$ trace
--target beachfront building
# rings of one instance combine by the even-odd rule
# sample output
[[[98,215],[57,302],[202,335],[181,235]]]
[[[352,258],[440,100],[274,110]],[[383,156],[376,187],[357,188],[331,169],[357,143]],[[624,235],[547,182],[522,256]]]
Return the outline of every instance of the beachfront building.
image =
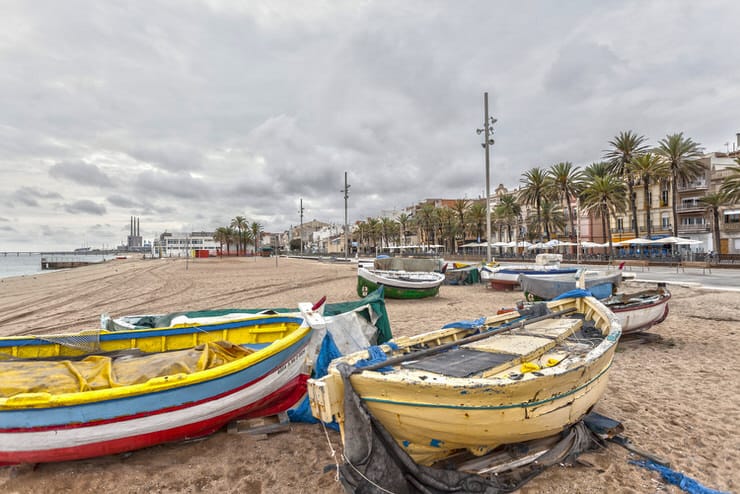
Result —
[[[315,245],[312,246],[313,237],[314,233],[330,226],[330,224],[313,219],[300,225],[292,226],[289,231],[283,234],[283,245],[290,245],[292,240],[297,239],[302,239],[304,248],[304,252],[309,252],[312,250],[318,251]]]
[[[214,232],[202,232],[176,233],[164,232],[154,242],[152,249],[152,255],[160,257],[195,257],[195,251],[207,251],[209,256],[213,256],[217,255],[220,248],[220,244],[214,240]]]
[[[709,195],[719,192],[723,181],[730,173],[729,167],[737,165],[736,159],[740,156],[740,134],[737,134],[737,143],[732,151],[707,153],[700,159],[705,168],[703,174],[689,182],[683,181],[677,187],[677,206],[678,226],[677,231],[679,236],[701,242],[691,247],[692,252],[716,252],[722,254],[740,254],[740,204],[729,204],[719,207],[719,223],[720,243],[716,246],[713,236],[713,215],[711,209],[701,200]],[[611,236],[613,242],[633,239],[637,236],[645,237],[647,233],[647,210],[650,209],[651,221],[651,238],[658,239],[673,235],[671,194],[670,181],[660,180],[651,184],[647,199],[641,183],[637,182],[634,189],[637,204],[639,236],[632,230],[629,210],[612,218],[611,225]]]

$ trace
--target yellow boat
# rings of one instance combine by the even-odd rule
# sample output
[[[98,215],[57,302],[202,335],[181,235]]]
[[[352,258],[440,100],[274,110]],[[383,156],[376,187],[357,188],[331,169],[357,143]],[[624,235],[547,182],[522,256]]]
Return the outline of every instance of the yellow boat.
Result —
[[[416,463],[429,465],[464,449],[481,456],[504,444],[516,443],[550,436],[579,421],[596,403],[606,388],[608,374],[621,330],[616,317],[600,302],[591,296],[547,302],[540,305],[547,314],[535,317],[514,311],[470,323],[460,323],[416,336],[397,338],[375,350],[359,352],[334,360],[326,377],[309,380],[308,389],[313,415],[326,422],[337,420],[344,444],[363,439],[348,437],[351,432],[345,429],[344,392],[347,381],[369,411]],[[386,360],[366,366],[366,362],[379,348]]]

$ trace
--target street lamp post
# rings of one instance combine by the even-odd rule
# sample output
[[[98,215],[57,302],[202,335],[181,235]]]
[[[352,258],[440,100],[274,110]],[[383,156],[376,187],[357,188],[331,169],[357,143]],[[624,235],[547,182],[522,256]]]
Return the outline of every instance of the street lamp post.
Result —
[[[344,226],[344,243],[345,259],[349,259],[349,243],[348,214],[348,193],[350,186],[347,182],[347,173],[345,170],[344,177],[344,188],[340,191],[344,193],[344,207],[345,211]]]
[[[490,199],[490,148],[494,143],[492,125],[498,120],[491,116],[489,118],[488,107],[488,92],[484,92],[484,128],[475,130],[479,135],[484,132],[485,140],[482,144],[485,150],[485,168],[486,176],[485,180],[486,206],[486,228],[487,262],[492,261],[490,240],[491,238],[491,222]]]
[[[300,252],[301,256],[303,256],[303,217],[304,209],[302,203],[302,197],[300,200],[300,206],[299,210],[300,216]]]

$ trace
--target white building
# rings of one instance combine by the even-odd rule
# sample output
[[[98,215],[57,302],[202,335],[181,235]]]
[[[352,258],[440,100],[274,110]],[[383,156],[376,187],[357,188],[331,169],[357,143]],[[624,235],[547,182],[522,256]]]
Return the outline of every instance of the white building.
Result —
[[[152,251],[153,256],[166,257],[195,257],[195,251],[208,251],[209,256],[216,256],[221,245],[213,239],[214,233],[209,232],[174,233],[166,232],[160,235],[159,239],[155,239]]]

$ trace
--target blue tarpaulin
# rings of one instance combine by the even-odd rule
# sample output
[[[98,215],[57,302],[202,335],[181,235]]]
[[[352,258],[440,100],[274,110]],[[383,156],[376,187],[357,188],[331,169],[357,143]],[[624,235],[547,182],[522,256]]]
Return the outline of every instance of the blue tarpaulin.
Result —
[[[654,471],[659,472],[664,480],[669,483],[677,486],[686,492],[693,494],[729,494],[729,492],[715,490],[704,486],[697,481],[689,477],[682,473],[673,470],[663,465],[657,463],[651,460],[634,460],[629,463]]]

